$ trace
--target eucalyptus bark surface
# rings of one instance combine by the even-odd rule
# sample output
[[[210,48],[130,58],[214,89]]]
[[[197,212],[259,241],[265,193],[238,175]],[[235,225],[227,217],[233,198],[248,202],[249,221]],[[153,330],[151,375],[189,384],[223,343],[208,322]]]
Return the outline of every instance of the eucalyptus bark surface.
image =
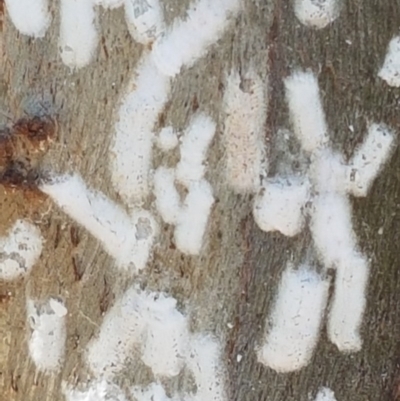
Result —
[[[244,72],[252,67],[266,80],[269,100],[265,134],[270,162],[269,175],[274,175],[282,164],[293,162],[289,152],[296,153],[296,143],[286,150],[278,133],[279,128],[290,128],[282,81],[294,68],[310,69],[317,74],[333,148],[349,156],[365,135],[369,121],[383,122],[400,133],[399,89],[391,88],[376,76],[385,56],[387,45],[400,26],[400,4],[389,0],[346,1],[337,20],[320,31],[302,26],[295,17],[291,2],[278,0],[248,1],[225,34],[194,67],[183,70],[174,81],[170,100],[158,120],[159,129],[170,123],[182,130],[195,110],[203,110],[218,122],[218,130],[209,152],[207,178],[212,185],[216,199],[201,254],[196,257],[185,256],[174,247],[173,230],[163,223],[149,265],[135,277],[125,276],[114,268],[114,263],[95,239],[64,214],[49,200],[31,201],[20,191],[0,193],[0,234],[5,234],[18,218],[27,218],[39,226],[46,241],[40,260],[27,277],[13,282],[0,282],[0,400],[62,401],[61,381],[76,383],[85,381],[87,376],[83,353],[88,341],[96,334],[104,315],[116,298],[135,282],[153,291],[163,291],[177,298],[181,309],[191,311],[191,329],[213,332],[225,345],[224,362],[227,367],[230,400],[306,401],[322,386],[331,387],[338,401],[400,400],[400,286],[399,265],[400,161],[398,147],[375,181],[366,198],[351,198],[354,226],[361,248],[370,258],[371,270],[367,304],[362,330],[363,348],[356,354],[342,354],[327,340],[324,328],[313,359],[308,366],[295,373],[279,374],[258,363],[255,348],[263,337],[266,318],[273,302],[280,276],[289,261],[297,265],[308,258],[313,245],[308,228],[292,239],[277,233],[266,233],[257,228],[252,215],[252,196],[234,194],[227,186],[223,172],[224,145],[220,135],[223,129],[222,100],[226,73],[235,67]],[[56,118],[59,137],[40,162],[38,171],[79,172],[90,185],[117,202],[121,202],[111,185],[108,167],[108,154],[118,103],[143,51],[143,47],[133,41],[127,30],[122,9],[100,11],[98,24],[101,29],[100,43],[93,63],[75,72],[63,65],[58,52],[58,2],[52,2],[53,21],[44,39],[34,40],[17,33],[2,7],[0,98],[0,122],[5,126],[27,116],[46,114]],[[59,295],[68,307],[66,361],[59,375],[38,374],[27,349],[26,297],[41,298]],[[151,382],[152,376],[142,363],[137,362],[126,368],[118,379],[122,387]],[[164,3],[167,22],[182,14],[188,4],[187,0]],[[169,160],[155,148],[153,166],[178,161],[179,154],[172,152]],[[170,385],[179,389],[179,379]]]

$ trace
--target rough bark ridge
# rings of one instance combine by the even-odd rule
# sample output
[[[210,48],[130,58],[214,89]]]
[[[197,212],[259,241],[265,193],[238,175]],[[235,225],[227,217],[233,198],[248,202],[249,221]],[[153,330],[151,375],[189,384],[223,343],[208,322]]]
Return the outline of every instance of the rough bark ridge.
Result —
[[[171,226],[161,223],[159,236],[148,267],[133,278],[125,277],[112,268],[114,262],[91,236],[45,198],[32,196],[20,189],[0,191],[0,234],[5,234],[18,218],[27,218],[39,227],[45,240],[42,255],[28,277],[14,281],[0,283],[0,400],[63,400],[61,382],[80,383],[86,380],[87,370],[83,362],[83,352],[114,300],[134,282],[153,290],[166,292],[177,298],[179,305],[191,308],[191,329],[212,331],[225,345],[223,362],[227,365],[230,400],[307,401],[322,386],[330,387],[339,401],[400,400],[399,363],[400,294],[399,251],[400,160],[398,147],[378,177],[366,198],[352,198],[353,220],[361,248],[371,259],[371,270],[367,307],[362,326],[363,348],[356,354],[342,354],[327,340],[324,328],[311,364],[296,373],[279,374],[259,363],[254,350],[264,332],[265,321],[272,304],[280,276],[288,261],[298,264],[307,257],[312,241],[308,229],[291,239],[278,233],[263,233],[255,224],[252,214],[252,195],[235,195],[224,183],[221,104],[224,91],[225,74],[233,68],[245,71],[252,66],[268,83],[269,102],[265,138],[269,146],[270,175],[274,175],[287,157],[277,133],[280,128],[290,128],[282,80],[295,68],[310,69],[317,74],[333,147],[349,156],[365,134],[370,121],[384,122],[400,133],[398,106],[400,90],[389,87],[376,76],[385,56],[387,45],[400,26],[400,5],[390,0],[344,1],[339,17],[325,29],[314,30],[301,25],[295,17],[291,2],[278,0],[248,0],[220,41],[191,68],[184,69],[174,83],[170,100],[157,121],[160,128],[169,123],[183,130],[194,110],[206,110],[218,123],[217,133],[209,152],[207,178],[212,185],[216,199],[201,256],[185,256],[175,248]],[[35,40],[19,34],[6,15],[4,4],[0,1],[1,31],[0,118],[4,127],[11,126],[23,117],[50,115],[57,120],[58,138],[35,167],[41,173],[51,170],[59,172],[79,171],[88,183],[112,199],[120,201],[111,186],[107,161],[116,106],[144,49],[129,36],[122,8],[99,11],[100,42],[95,59],[89,66],[72,72],[62,64],[58,51],[59,3],[51,2],[52,23],[44,39]],[[56,296],[64,299],[68,309],[66,361],[59,375],[38,374],[27,353],[26,296],[33,298]],[[133,363],[117,379],[124,389],[133,384],[147,384],[153,379],[149,370],[139,363]],[[189,1],[174,1],[164,5],[167,22],[183,12]],[[170,160],[155,150],[154,165],[177,162],[177,154],[171,153]],[[181,385],[179,378],[169,384],[172,391]]]

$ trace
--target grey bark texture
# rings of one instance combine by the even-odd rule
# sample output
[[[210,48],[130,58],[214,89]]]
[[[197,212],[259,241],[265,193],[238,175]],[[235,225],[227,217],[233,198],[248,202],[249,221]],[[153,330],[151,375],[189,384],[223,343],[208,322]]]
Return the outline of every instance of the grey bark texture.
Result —
[[[198,257],[186,257],[174,247],[172,227],[163,224],[148,267],[134,278],[124,277],[112,267],[114,263],[93,237],[71,220],[48,200],[28,201],[22,191],[0,192],[0,233],[5,233],[17,218],[26,217],[39,226],[46,241],[41,258],[28,277],[12,282],[0,282],[0,400],[27,401],[62,401],[61,382],[79,383],[85,380],[87,372],[83,359],[83,350],[102,322],[103,316],[118,296],[133,283],[139,283],[146,288],[171,294],[178,299],[179,307],[190,312],[192,329],[212,332],[225,344],[224,361],[227,367],[230,399],[240,401],[305,401],[315,396],[320,386],[331,387],[338,401],[400,400],[400,277],[399,273],[400,161],[398,148],[378,177],[366,198],[352,199],[353,221],[361,249],[370,257],[371,269],[367,308],[362,328],[363,348],[356,354],[342,354],[327,340],[324,328],[313,359],[306,368],[292,374],[279,374],[257,362],[255,349],[262,336],[280,276],[288,261],[299,263],[307,258],[312,242],[308,228],[299,236],[288,238],[278,233],[265,233],[258,228],[252,216],[252,196],[235,195],[226,185],[222,171],[224,148],[221,138],[223,123],[221,110],[225,73],[234,67],[245,71],[252,65],[269,86],[269,101],[265,137],[269,147],[271,176],[289,159],[277,134],[279,128],[290,128],[287,107],[283,95],[283,79],[296,67],[317,72],[333,147],[349,156],[365,134],[368,122],[384,122],[400,133],[399,89],[392,89],[376,76],[384,58],[387,45],[400,26],[400,3],[389,0],[343,1],[340,17],[325,29],[315,30],[302,26],[294,15],[292,3],[286,0],[248,0],[223,37],[194,67],[183,71],[174,82],[171,99],[159,119],[159,127],[171,123],[182,129],[195,109],[207,111],[218,121],[218,131],[209,153],[207,178],[212,184],[216,199],[202,252]],[[120,200],[111,185],[108,163],[108,149],[113,131],[116,106],[143,50],[129,35],[122,10],[100,10],[98,22],[102,35],[95,60],[89,66],[73,72],[62,64],[58,51],[59,3],[52,2],[53,23],[43,39],[35,40],[19,34],[8,18],[1,0],[2,26],[1,30],[0,122],[5,126],[25,116],[48,114],[57,119],[58,138],[38,164],[39,171],[79,172],[91,186],[102,191],[116,201]],[[58,296],[65,300],[69,312],[66,361],[60,375],[38,373],[28,355],[25,301],[27,296],[35,298]],[[122,387],[151,382],[151,374],[138,362],[129,367],[117,378]],[[187,0],[164,2],[168,21],[183,13],[188,4]],[[185,378],[178,378],[169,385],[177,390]],[[155,150],[154,165],[160,165],[162,155]],[[171,161],[176,161],[179,154],[172,154]],[[238,353],[244,357],[237,363]]]

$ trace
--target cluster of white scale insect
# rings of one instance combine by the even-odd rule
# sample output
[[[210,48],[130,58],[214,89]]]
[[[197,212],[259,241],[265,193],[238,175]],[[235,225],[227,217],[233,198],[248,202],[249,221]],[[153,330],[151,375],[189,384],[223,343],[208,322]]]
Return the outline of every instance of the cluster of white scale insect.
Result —
[[[334,295],[329,310],[327,325],[329,339],[343,352],[360,351],[362,344],[359,331],[365,307],[369,268],[367,257],[359,250],[352,224],[351,208],[348,196],[366,196],[373,181],[390,155],[395,141],[393,133],[384,124],[371,124],[363,143],[356,150],[352,158],[346,163],[342,155],[330,148],[328,130],[323,110],[316,76],[310,72],[296,71],[285,80],[286,97],[294,134],[310,161],[306,173],[289,176],[268,177],[263,183],[262,188],[253,205],[254,219],[263,231],[278,231],[287,236],[298,235],[303,229],[309,213],[310,229],[317,258],[325,269],[318,275],[308,263],[295,270],[289,265],[282,277],[270,319],[271,327],[266,329],[265,341],[258,351],[259,361],[278,371],[291,371],[306,366],[310,360],[318,339],[320,327],[326,306],[329,282],[326,273],[331,267],[336,270]],[[312,206],[306,207],[307,201]]]
[[[40,189],[52,198],[61,209],[98,239],[107,253],[115,259],[116,266],[134,274],[145,267],[151,254],[151,249],[159,231],[154,209],[164,221],[175,226],[175,239],[178,249],[194,256],[200,252],[209,216],[214,199],[211,186],[204,177],[206,154],[216,131],[216,123],[202,111],[192,117],[179,141],[173,127],[157,136],[154,131],[155,123],[171,94],[171,81],[183,67],[191,67],[218,40],[241,5],[239,0],[201,0],[189,6],[186,19],[176,19],[170,28],[165,26],[161,4],[155,0],[142,1],[126,0],[62,0],[60,4],[60,33],[59,42],[62,62],[74,69],[82,68],[93,59],[98,42],[98,34],[95,19],[99,6],[110,8],[124,6],[128,28],[134,40],[142,44],[154,43],[151,50],[145,50],[118,105],[116,122],[109,160],[112,183],[125,205],[118,205],[99,191],[89,188],[78,173],[54,176],[40,185]],[[131,287],[114,305],[106,315],[97,336],[86,348],[86,362],[94,377],[84,390],[64,384],[64,393],[67,401],[113,399],[121,401],[126,399],[124,392],[113,382],[115,374],[122,370],[132,356],[139,352],[142,363],[148,366],[154,374],[156,382],[145,388],[133,387],[130,395],[139,400],[169,400],[160,379],[177,376],[183,369],[188,370],[195,381],[196,392],[183,392],[173,396],[174,400],[227,400],[224,371],[221,363],[221,347],[218,341],[208,334],[191,333],[188,328],[188,318],[177,310],[175,300],[160,293],[147,293]],[[40,371],[58,370],[63,360],[66,310],[61,302],[58,308],[55,301],[42,302],[30,300],[27,307],[32,330],[29,348],[32,359]],[[9,0],[7,4],[8,13],[16,28],[25,34],[38,38],[44,36],[51,21],[47,0],[18,2]],[[175,168],[159,167],[152,175],[152,151],[154,143],[167,152],[179,145],[180,159]],[[188,190],[185,198],[181,199],[175,186],[177,182]],[[153,190],[156,198],[154,207],[148,205],[149,196]],[[49,333],[56,334],[47,350],[43,345],[49,338]],[[29,23],[24,15],[28,6],[31,11]]]
[[[220,37],[241,6],[241,0],[200,0],[189,6],[186,19],[176,19],[170,27],[165,25],[162,6],[158,0],[60,0],[59,50],[63,63],[73,69],[83,68],[94,59],[99,40],[96,16],[100,7],[112,9],[123,6],[128,29],[133,39],[143,45],[152,44],[151,50],[145,50],[119,104],[109,161],[113,187],[126,205],[120,206],[98,191],[90,189],[78,174],[56,176],[40,187],[61,209],[98,239],[108,254],[115,258],[116,266],[134,274],[146,267],[155,239],[159,233],[157,219],[150,207],[144,207],[153,191],[156,211],[164,222],[174,225],[175,241],[179,250],[190,255],[199,255],[214,199],[211,186],[205,178],[206,156],[217,128],[215,122],[201,111],[192,116],[184,133],[178,135],[173,127],[164,127],[157,136],[154,129],[157,119],[170,97],[172,81],[184,67],[191,67]],[[266,79],[251,69],[243,78],[233,69],[226,78],[226,88],[223,101],[226,182],[236,193],[256,193],[252,211],[256,222],[263,231],[278,231],[287,236],[295,236],[302,231],[308,216],[317,259],[326,269],[318,274],[309,262],[297,268],[289,265],[282,275],[263,342],[258,349],[259,361],[279,372],[294,371],[308,364],[318,340],[321,323],[327,306],[330,281],[325,273],[327,269],[336,268],[335,289],[327,321],[329,338],[341,350],[347,352],[360,350],[362,343],[359,332],[365,305],[365,297],[369,268],[368,259],[360,252],[352,226],[349,196],[366,196],[371,184],[390,155],[394,142],[393,133],[384,124],[371,124],[364,141],[349,161],[331,148],[316,77],[310,72],[296,71],[285,80],[286,97],[294,134],[310,161],[305,174],[267,177],[268,166],[263,135],[268,99]],[[66,401],[127,400],[126,395],[112,380],[134,353],[153,371],[156,381],[146,387],[133,386],[129,394],[138,400],[177,401],[226,400],[224,373],[220,363],[221,345],[209,335],[190,333],[187,317],[177,310],[175,300],[160,293],[149,293],[132,286],[113,306],[106,315],[97,336],[86,346],[86,363],[95,377],[86,389],[80,390],[64,384]],[[30,355],[39,370],[58,371],[64,359],[67,309],[62,301],[51,297],[47,301],[27,300],[27,311],[31,332],[29,343]],[[1,278],[9,280],[28,273],[41,254],[43,241],[38,228],[20,219],[5,237],[0,238],[2,253]],[[23,34],[38,38],[44,37],[51,23],[48,0],[6,0],[7,12],[15,27]],[[318,29],[324,28],[339,16],[340,1],[294,0],[294,14],[303,25]],[[390,43],[385,61],[378,75],[390,85],[400,86],[400,38],[395,36]],[[160,379],[177,376],[184,369],[189,369],[195,381],[198,391],[167,396]],[[152,150],[154,143],[165,153],[179,147],[180,159],[175,167],[160,166],[152,172]],[[319,401],[335,401],[332,390],[323,387],[315,398]],[[183,200],[179,193],[176,184],[185,186],[187,193]]]

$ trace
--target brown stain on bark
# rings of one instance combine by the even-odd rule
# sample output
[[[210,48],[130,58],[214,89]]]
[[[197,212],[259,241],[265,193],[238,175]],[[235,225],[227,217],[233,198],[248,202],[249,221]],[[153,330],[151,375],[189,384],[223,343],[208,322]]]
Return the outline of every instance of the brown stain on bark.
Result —
[[[0,185],[3,189],[6,196],[18,192],[22,193],[28,204],[34,204],[37,202],[41,202],[46,198],[42,192],[38,189],[38,183],[40,176],[38,168],[41,160],[57,136],[57,121],[49,117],[34,117],[30,118],[24,118],[20,119],[10,128],[7,127],[0,131]]]
[[[400,399],[400,378],[398,378],[394,381],[392,393],[392,397],[390,401],[399,401]]]
[[[4,17],[4,0],[0,0],[0,33],[4,32],[3,31]]]

